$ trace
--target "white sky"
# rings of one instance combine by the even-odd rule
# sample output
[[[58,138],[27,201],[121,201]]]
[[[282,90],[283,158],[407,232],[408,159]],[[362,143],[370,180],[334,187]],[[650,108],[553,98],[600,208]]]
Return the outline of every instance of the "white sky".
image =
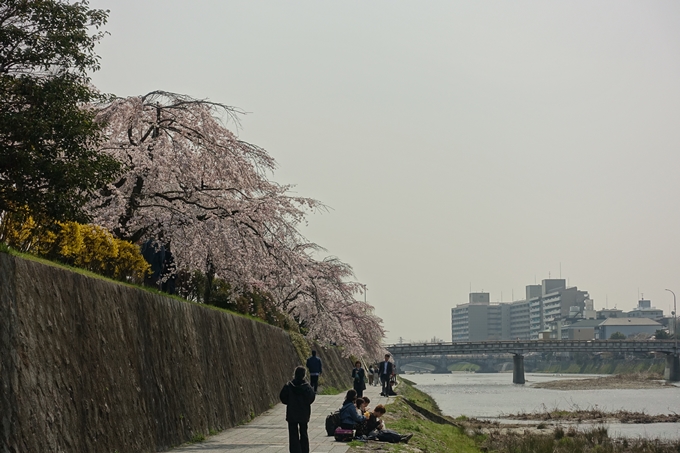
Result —
[[[561,274],[570,284],[589,291],[597,309],[607,306],[628,310],[635,307],[639,292],[668,313],[673,298],[664,288],[680,291],[680,209],[678,205],[680,167],[680,3],[676,1],[464,2],[440,1],[267,1],[91,0],[91,7],[111,9],[107,36],[98,49],[103,67],[92,79],[101,90],[125,97],[162,89],[237,106],[251,113],[242,118],[241,138],[266,148],[279,162],[276,182],[297,184],[297,193],[321,200],[333,210],[311,216],[304,234],[353,266],[359,280],[368,285],[368,297],[388,330],[387,341],[439,338],[450,341],[450,308],[466,301],[469,290],[491,292],[491,301],[523,298],[525,285]]]

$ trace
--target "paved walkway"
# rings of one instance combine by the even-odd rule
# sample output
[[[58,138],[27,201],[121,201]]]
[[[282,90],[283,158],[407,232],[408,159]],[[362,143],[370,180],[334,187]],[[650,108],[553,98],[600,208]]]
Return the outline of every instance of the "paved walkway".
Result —
[[[206,441],[173,449],[172,453],[200,452],[205,453],[283,453],[288,452],[288,435],[287,424],[285,420],[285,406],[279,402],[274,408],[267,411],[247,424],[228,429],[214,436],[209,437]],[[312,413],[309,425],[310,453],[345,453],[350,448],[344,443],[336,442],[332,436],[328,437],[325,430],[325,419],[328,414],[340,408],[344,399],[345,393],[332,396],[318,395],[312,406]],[[387,404],[388,398],[379,396],[381,386],[374,386],[369,388],[363,393],[371,399],[371,407],[380,404]]]

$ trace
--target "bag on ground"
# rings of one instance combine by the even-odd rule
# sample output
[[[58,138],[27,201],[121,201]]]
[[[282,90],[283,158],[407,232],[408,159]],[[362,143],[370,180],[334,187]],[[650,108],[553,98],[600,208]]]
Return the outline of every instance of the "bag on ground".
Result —
[[[354,431],[352,430],[344,429],[340,427],[339,427],[335,429],[334,436],[336,441],[344,442],[348,442],[353,440]]]
[[[336,428],[340,427],[340,415],[339,411],[336,411],[327,416],[325,424],[326,430],[328,436],[333,436],[335,432]]]

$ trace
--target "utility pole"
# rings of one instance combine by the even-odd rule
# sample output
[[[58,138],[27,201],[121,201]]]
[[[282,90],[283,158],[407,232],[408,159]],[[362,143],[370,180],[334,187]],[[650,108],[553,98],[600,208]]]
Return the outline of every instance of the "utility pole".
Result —
[[[671,290],[670,289],[666,289],[666,291],[668,291],[672,293],[674,301],[674,306],[673,304],[674,309],[672,313],[673,317],[673,327],[674,347],[676,355],[677,353],[677,316],[676,297],[675,293]]]

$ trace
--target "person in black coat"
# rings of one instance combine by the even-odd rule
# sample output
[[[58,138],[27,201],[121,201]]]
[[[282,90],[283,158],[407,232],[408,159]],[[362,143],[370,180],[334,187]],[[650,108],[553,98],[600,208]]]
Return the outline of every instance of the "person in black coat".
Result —
[[[365,381],[366,376],[365,375],[365,370],[363,369],[360,361],[356,361],[354,370],[352,370],[353,386],[357,393],[357,397],[363,397],[363,392],[366,388]]]
[[[385,354],[385,360],[378,365],[381,383],[382,385],[382,390],[380,394],[382,396],[389,396],[389,391],[390,387],[389,384],[391,377],[393,373],[393,364],[390,360],[390,354]]]
[[[315,392],[308,382],[304,379],[306,371],[305,367],[299,366],[295,369],[293,380],[284,385],[280,393],[280,401],[287,406],[286,411],[286,421],[288,422],[289,440],[289,449],[290,453],[309,453],[309,448],[308,425],[311,414],[311,405],[315,399]]]

